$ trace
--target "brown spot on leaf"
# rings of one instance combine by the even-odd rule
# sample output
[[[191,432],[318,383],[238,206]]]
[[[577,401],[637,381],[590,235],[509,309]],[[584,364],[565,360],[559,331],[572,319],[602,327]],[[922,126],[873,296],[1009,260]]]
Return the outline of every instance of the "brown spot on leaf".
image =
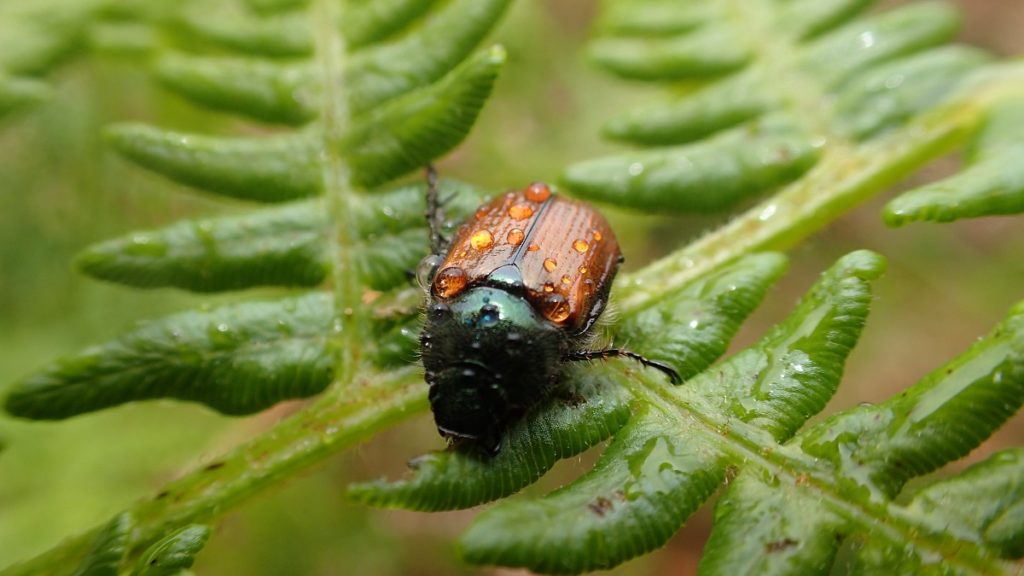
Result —
[[[767,553],[776,553],[798,545],[798,541],[789,538],[785,538],[780,540],[768,543],[764,546]]]
[[[599,496],[587,506],[595,515],[603,517],[606,513],[612,509],[614,505],[612,501],[602,496]]]

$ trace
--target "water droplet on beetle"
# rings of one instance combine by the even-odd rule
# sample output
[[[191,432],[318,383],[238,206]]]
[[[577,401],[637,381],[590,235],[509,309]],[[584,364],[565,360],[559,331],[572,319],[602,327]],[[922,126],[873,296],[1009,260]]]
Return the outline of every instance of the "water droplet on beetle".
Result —
[[[550,188],[545,184],[540,182],[536,182],[529,185],[526,189],[524,195],[528,201],[539,203],[546,201],[550,197],[551,193]]]
[[[553,283],[549,282],[548,282],[544,284],[542,288],[544,292],[548,293],[552,293],[554,291],[554,287]]]
[[[597,230],[592,230],[592,234],[594,241],[600,241],[604,238],[601,232]]]
[[[480,230],[471,235],[470,243],[473,248],[477,250],[485,250],[491,247],[493,243],[493,236],[489,230]]]
[[[578,239],[573,242],[573,249],[580,253],[585,253],[589,248],[588,242],[582,239]]]
[[[462,269],[458,267],[448,267],[436,274],[434,281],[434,287],[436,295],[442,298],[449,298],[458,294],[468,284],[468,277],[466,272]]]
[[[554,259],[550,258],[546,258],[543,263],[543,268],[549,272],[553,272],[557,267],[557,263]]]
[[[429,289],[429,287],[439,267],[443,262],[443,258],[439,255],[428,255],[421,260],[416,269],[416,279],[421,288],[425,290]]]
[[[512,228],[508,233],[506,238],[508,243],[512,245],[518,245],[524,241],[525,237],[524,231],[518,228]]]
[[[567,285],[571,285],[572,281],[569,275],[562,275],[561,280],[562,284]]]
[[[569,316],[570,312],[568,301],[561,294],[551,294],[545,298],[543,305],[543,312],[546,317],[553,322],[558,323],[564,322]]]
[[[523,220],[529,218],[533,215],[534,210],[531,206],[524,204],[518,204],[511,206],[508,210],[508,216],[515,220]]]
[[[527,249],[530,252],[534,252],[539,250],[539,245],[535,244],[530,244]]]

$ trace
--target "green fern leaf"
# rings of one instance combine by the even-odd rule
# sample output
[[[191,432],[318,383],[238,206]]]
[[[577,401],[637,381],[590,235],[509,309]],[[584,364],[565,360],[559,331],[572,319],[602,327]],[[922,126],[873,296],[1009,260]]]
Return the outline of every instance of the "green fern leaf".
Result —
[[[263,14],[255,13],[238,3],[221,1],[191,5],[179,16],[181,29],[200,41],[223,48],[253,54],[276,58],[309,56],[314,51],[314,38],[308,27],[308,15],[301,10],[279,11]]]
[[[139,232],[90,246],[75,259],[79,270],[93,277],[139,287],[149,288],[171,286],[199,292],[234,290],[260,286],[318,286],[330,276],[332,264],[328,255],[329,222],[324,201],[319,199],[285,204],[240,215],[180,222],[158,230]],[[400,286],[427,251],[423,240],[428,235],[423,223],[424,185],[406,186],[361,199],[350,208],[358,214],[359,253],[355,263],[358,275],[371,289],[384,290]],[[471,213],[479,202],[480,192],[462,183],[441,181],[441,193],[453,199],[445,207],[454,222],[460,221]]]
[[[1021,136],[1021,130],[1024,126],[1024,100],[1010,100],[994,108],[980,132],[967,169],[957,175],[907,192],[890,202],[885,208],[884,216],[888,224],[898,226],[917,221],[949,222],[960,219],[992,215],[1015,214],[1024,211],[1024,140]]]
[[[1022,483],[1024,479],[1024,454],[1021,449],[1008,449],[1000,452],[953,477],[937,481],[917,491],[906,507],[909,513],[920,518],[930,531],[936,533],[947,532],[959,538],[994,547],[1004,558],[1020,558],[1024,553],[1024,509],[1022,505]],[[963,502],[972,502],[972,506],[963,506]]]
[[[0,119],[20,108],[40,103],[50,97],[51,92],[45,84],[34,80],[0,74]]]
[[[112,519],[97,535],[87,556],[74,572],[74,576],[118,576],[119,568],[127,552],[127,544],[134,522],[130,514],[124,513]]]
[[[88,349],[14,385],[7,397],[5,407],[11,415],[37,419],[60,419],[140,399],[167,398],[196,401],[227,414],[245,414],[259,411],[284,399],[309,396],[321,392],[332,380],[335,359],[329,351],[333,309],[328,294],[314,294],[276,301],[235,304],[203,312],[185,312],[149,324],[114,341]]]
[[[209,527],[202,525],[189,525],[167,536],[155,544],[143,554],[132,576],[177,576],[182,574],[193,565],[195,555],[205,546],[210,534]]]
[[[108,131],[111,144],[127,158],[177,181],[226,196],[266,202],[278,202],[316,195],[322,192],[322,165],[319,153],[323,135],[313,129],[294,134],[259,139],[211,137],[168,132],[141,125],[123,125]],[[334,142],[350,160],[354,181],[363,186],[377,186],[418,167],[447,152],[466,136],[490,91],[505,57],[502,51],[495,49],[467,62],[443,81],[389,102],[357,120],[343,141]]]

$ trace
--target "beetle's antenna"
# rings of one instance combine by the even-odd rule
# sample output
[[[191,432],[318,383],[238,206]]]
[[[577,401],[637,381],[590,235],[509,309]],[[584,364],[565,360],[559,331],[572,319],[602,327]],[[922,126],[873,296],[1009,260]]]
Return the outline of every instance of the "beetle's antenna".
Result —
[[[683,381],[676,370],[666,364],[648,359],[640,354],[620,348],[608,348],[599,350],[587,350],[570,352],[564,359],[568,361],[586,361],[596,359],[605,359],[615,357],[626,357],[634,360],[646,367],[657,369],[666,375],[673,384],[679,384]]]
[[[426,204],[425,216],[430,230],[430,245],[432,254],[443,254],[446,250],[448,241],[442,234],[444,219],[443,205],[439,197],[438,182],[438,175],[434,165],[428,163],[425,168],[427,181]]]

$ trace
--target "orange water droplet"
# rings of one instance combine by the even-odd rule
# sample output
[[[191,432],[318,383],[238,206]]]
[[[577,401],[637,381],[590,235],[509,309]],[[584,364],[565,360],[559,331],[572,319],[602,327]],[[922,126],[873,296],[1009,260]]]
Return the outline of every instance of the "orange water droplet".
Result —
[[[529,244],[527,250],[530,252],[534,252],[539,250],[539,245],[535,244]]]
[[[476,232],[471,236],[470,243],[473,248],[477,250],[485,250],[491,247],[493,243],[493,236],[490,231],[486,230],[480,230]]]
[[[508,243],[512,245],[518,245],[524,241],[525,235],[523,230],[516,228],[512,228],[508,233],[506,238]]]
[[[543,267],[549,272],[553,272],[557,266],[557,262],[551,258],[546,258],[543,263]]]
[[[567,285],[571,285],[572,281],[569,275],[562,275],[561,280],[562,284]]]
[[[437,296],[443,298],[450,298],[456,295],[464,289],[468,282],[468,275],[464,270],[458,267],[447,267],[436,274],[434,281],[434,291]]]
[[[464,249],[465,250],[461,250],[458,255],[460,258],[464,258],[468,255],[468,251]]]
[[[588,270],[588,268],[584,266],[580,266],[578,270],[581,275],[583,275],[587,274]]]
[[[528,186],[524,194],[527,200],[538,203],[544,202],[550,197],[551,193],[550,189],[546,184],[539,182],[535,182]]]
[[[550,282],[548,282],[543,285],[543,291],[547,293],[552,293],[554,290],[554,285]]]
[[[603,237],[603,236],[600,231],[596,230],[592,230],[593,239],[596,241],[601,241]]]
[[[558,323],[564,322],[570,316],[570,311],[569,304],[563,295],[557,294],[550,294],[545,299],[542,307],[544,315],[553,322]]]
[[[588,242],[582,239],[578,239],[573,242],[573,249],[580,253],[585,253],[589,248]]]
[[[524,204],[517,204],[512,206],[508,210],[508,215],[515,220],[523,220],[532,216],[534,211],[531,206]]]

